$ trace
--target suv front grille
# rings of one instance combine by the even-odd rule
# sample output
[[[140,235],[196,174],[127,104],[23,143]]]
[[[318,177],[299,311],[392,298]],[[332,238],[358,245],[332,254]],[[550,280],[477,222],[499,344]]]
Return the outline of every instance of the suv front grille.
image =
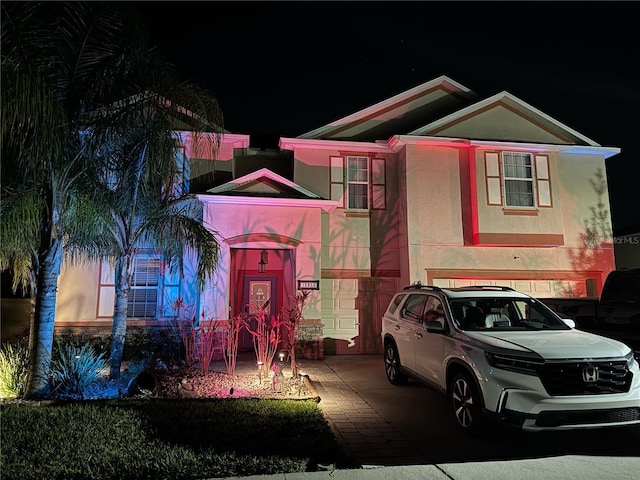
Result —
[[[535,423],[538,427],[555,427],[565,425],[574,425],[620,423],[640,421],[640,408],[634,407],[614,410],[578,411],[550,412],[541,412]]]
[[[626,360],[618,361],[588,362],[546,363],[540,370],[540,378],[547,392],[553,396],[580,395],[590,395],[620,393],[628,392],[631,384],[632,374],[628,369]]]

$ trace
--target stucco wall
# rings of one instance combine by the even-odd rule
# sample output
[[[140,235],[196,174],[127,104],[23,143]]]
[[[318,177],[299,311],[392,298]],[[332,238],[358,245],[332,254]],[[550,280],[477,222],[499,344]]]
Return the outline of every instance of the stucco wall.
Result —
[[[321,270],[321,233],[320,208],[300,207],[286,207],[251,205],[228,205],[211,203],[206,205],[204,217],[205,222],[212,226],[218,234],[221,247],[220,261],[212,282],[207,285],[201,300],[201,309],[205,310],[207,315],[221,319],[229,317],[229,300],[235,293],[230,290],[235,287],[231,281],[231,257],[232,249],[294,249],[295,266],[293,282],[299,279],[319,279]],[[309,302],[305,314],[305,318],[320,318],[320,301]]]
[[[65,262],[58,280],[58,292],[56,306],[56,322],[78,322],[95,321],[97,314],[100,267],[98,263],[85,263],[75,266]]]

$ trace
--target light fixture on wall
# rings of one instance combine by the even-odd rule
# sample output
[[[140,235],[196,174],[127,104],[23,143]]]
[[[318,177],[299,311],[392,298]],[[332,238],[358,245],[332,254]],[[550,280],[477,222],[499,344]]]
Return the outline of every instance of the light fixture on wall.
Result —
[[[266,269],[266,265],[268,264],[268,253],[266,250],[262,250],[260,256],[260,260],[258,263],[258,273],[265,273]]]

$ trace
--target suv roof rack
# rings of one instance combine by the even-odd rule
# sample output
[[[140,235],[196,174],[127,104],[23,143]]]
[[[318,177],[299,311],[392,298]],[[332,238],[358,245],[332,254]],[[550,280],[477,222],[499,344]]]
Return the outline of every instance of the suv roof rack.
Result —
[[[473,285],[471,286],[457,287],[454,289],[459,291],[468,290],[490,290],[511,291],[516,291],[512,288],[507,286],[489,285]]]
[[[441,291],[441,288],[437,286],[429,285],[424,285],[420,282],[418,281],[411,285],[404,287],[403,290],[415,290],[426,289],[430,290]]]

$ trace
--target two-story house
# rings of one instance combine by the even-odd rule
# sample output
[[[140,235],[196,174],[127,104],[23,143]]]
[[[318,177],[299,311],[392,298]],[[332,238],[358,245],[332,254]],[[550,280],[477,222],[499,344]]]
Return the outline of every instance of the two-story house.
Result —
[[[395,289],[416,281],[442,286],[481,284],[507,285],[535,296],[597,296],[608,273],[615,268],[604,160],[620,152],[620,148],[604,147],[505,91],[483,99],[445,75],[295,138],[280,138],[277,152],[250,149],[249,135],[224,134],[216,158],[197,158],[190,145],[190,132],[181,132],[192,189],[203,204],[203,222],[217,233],[221,248],[220,263],[213,279],[202,292],[195,290],[188,268],[183,278],[174,278],[163,269],[163,260],[153,252],[141,252],[136,261],[136,274],[130,301],[128,326],[157,326],[174,314],[170,308],[179,297],[199,319],[224,319],[268,302],[271,313],[277,313],[301,287],[313,289],[304,312],[305,324],[302,334],[323,338],[324,353],[380,353],[381,315]],[[114,293],[112,273],[107,265],[65,267],[60,279],[55,329],[95,329],[110,333]],[[243,346],[250,349],[250,338],[243,339]]]

